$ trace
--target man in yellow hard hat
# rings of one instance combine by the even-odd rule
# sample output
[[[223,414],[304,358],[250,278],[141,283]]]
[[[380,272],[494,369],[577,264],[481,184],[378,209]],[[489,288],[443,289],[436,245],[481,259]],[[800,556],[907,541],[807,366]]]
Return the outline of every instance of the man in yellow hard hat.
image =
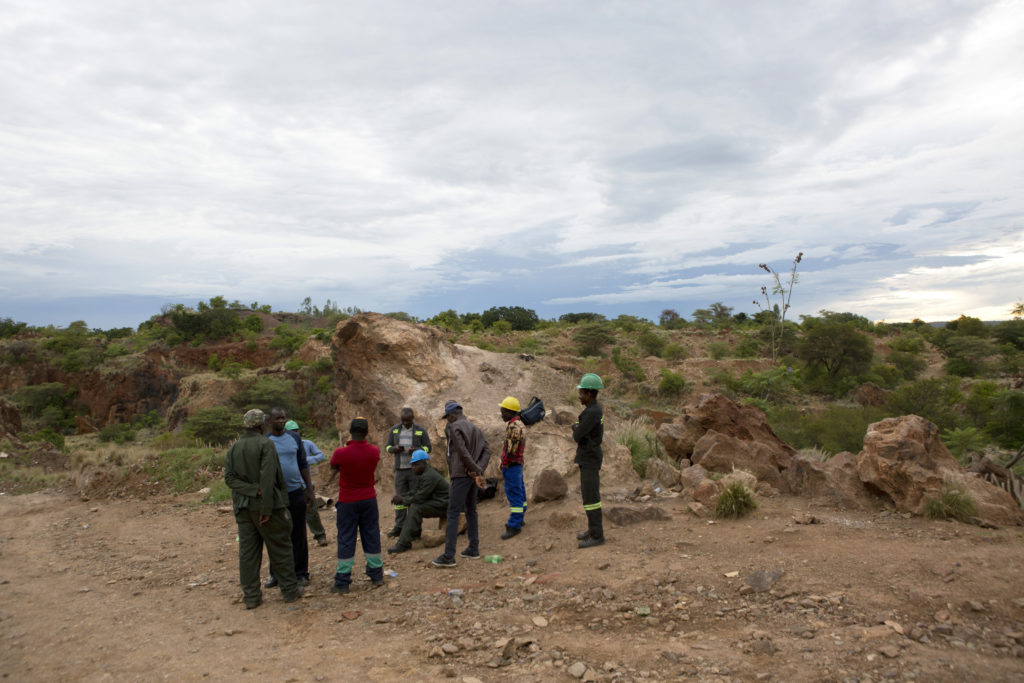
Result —
[[[507,540],[519,534],[523,526],[526,507],[526,495],[523,474],[525,442],[525,430],[519,415],[521,407],[519,401],[512,396],[508,396],[499,404],[502,418],[506,425],[501,455],[501,470],[503,475],[505,495],[508,502],[510,513],[502,539]]]

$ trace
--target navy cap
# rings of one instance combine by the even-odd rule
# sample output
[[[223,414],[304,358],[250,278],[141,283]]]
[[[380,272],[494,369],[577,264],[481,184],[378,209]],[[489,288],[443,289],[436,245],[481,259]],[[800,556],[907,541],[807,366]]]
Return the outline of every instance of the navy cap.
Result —
[[[449,415],[454,413],[463,407],[456,401],[453,400],[446,402],[442,418],[445,418]]]
[[[368,433],[368,422],[365,418],[357,417],[352,420],[350,424],[349,431],[354,433],[355,431]]]

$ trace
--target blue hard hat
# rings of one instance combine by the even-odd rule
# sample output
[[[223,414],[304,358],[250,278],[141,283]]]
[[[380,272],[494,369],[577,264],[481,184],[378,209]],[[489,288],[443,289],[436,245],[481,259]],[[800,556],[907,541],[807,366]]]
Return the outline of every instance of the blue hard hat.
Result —
[[[429,456],[426,452],[421,449],[416,449],[412,454],[410,459],[410,463],[415,463],[421,461],[425,461],[429,460]]]

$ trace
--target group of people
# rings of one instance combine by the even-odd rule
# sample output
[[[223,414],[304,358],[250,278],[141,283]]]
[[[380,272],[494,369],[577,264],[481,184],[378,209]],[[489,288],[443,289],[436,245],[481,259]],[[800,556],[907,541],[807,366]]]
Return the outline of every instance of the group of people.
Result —
[[[238,528],[239,573],[246,609],[262,604],[262,587],[279,587],[286,603],[298,599],[309,582],[307,524],[321,547],[329,544],[316,507],[310,465],[327,460],[311,441],[301,438],[298,424],[288,419],[283,408],[273,408],[268,416],[259,409],[248,410],[242,418],[246,430],[226,455],[225,480],[232,493],[232,506]],[[428,430],[416,423],[412,408],[402,408],[399,422],[389,430],[384,451],[393,458],[395,490],[392,500],[396,521],[387,536],[397,539],[388,554],[406,553],[421,533],[424,518],[446,518],[444,552],[431,563],[444,568],[456,566],[455,554],[461,514],[465,514],[468,544],[458,555],[467,559],[480,558],[477,492],[487,486],[484,474],[492,453],[481,429],[466,417],[458,401],[448,401],[444,407],[447,479],[430,464],[431,446]],[[368,441],[369,423],[364,417],[355,417],[349,424],[350,439],[331,454],[329,485],[338,478],[336,513],[338,562],[331,591],[349,593],[357,539],[361,542],[367,574],[374,588],[384,583],[375,477],[381,450]],[[579,400],[585,406],[573,428],[587,530],[576,535],[580,549],[604,544],[599,475],[602,462],[603,410],[596,397],[603,386],[600,376],[587,372],[577,386]],[[508,540],[522,532],[527,506],[523,472],[526,437],[518,399],[508,396],[498,405],[505,427],[500,459],[509,514],[501,539]],[[270,561],[270,578],[261,588],[260,573],[264,545]]]

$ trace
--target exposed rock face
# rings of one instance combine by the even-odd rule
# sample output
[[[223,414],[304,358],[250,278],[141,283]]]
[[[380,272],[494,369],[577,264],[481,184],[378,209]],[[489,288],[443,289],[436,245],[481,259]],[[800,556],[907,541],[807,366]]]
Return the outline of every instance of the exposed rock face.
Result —
[[[786,473],[786,479],[791,492],[800,495],[810,497],[815,503],[847,509],[871,509],[880,505],[884,501],[871,493],[860,479],[857,472],[857,456],[847,452],[842,452],[823,462],[794,456],[791,466]]]
[[[783,474],[791,466],[792,460],[791,449],[784,450],[771,443],[743,440],[711,429],[696,443],[692,456],[693,465],[699,465],[707,470],[728,473],[735,469],[741,469],[753,473],[758,480],[765,481],[778,490],[785,492],[790,489]]]
[[[17,435],[22,429],[22,423],[20,411],[16,405],[4,398],[0,398],[0,433],[6,432],[13,435]]]
[[[685,458],[689,458],[693,451],[694,446],[707,429],[702,428],[695,418],[689,415],[685,415],[677,422],[664,422],[657,428],[657,437],[664,447],[667,454],[677,461]]]
[[[853,393],[852,399],[863,406],[880,406],[886,404],[890,392],[885,390],[870,381],[858,387]]]
[[[549,412],[547,419],[552,421],[557,425],[570,426],[575,422],[580,411],[569,406],[563,405],[558,405]]]
[[[545,469],[540,472],[534,482],[533,487],[533,502],[539,502],[555,500],[565,497],[568,491],[568,485],[564,477],[557,471],[553,469]]]
[[[860,479],[871,489],[879,492],[891,499],[899,510],[921,513],[926,497],[936,495],[946,482],[964,487],[974,499],[979,509],[978,517],[985,522],[998,525],[1017,524],[1024,522],[1019,508],[1009,494],[995,486],[965,473],[939,438],[937,426],[921,417],[911,415],[897,418],[889,418],[869,426],[864,443],[864,449],[857,457],[857,472]]]
[[[679,471],[674,467],[665,461],[658,458],[651,458],[647,461],[646,478],[653,481],[663,488],[669,488],[679,483]]]

